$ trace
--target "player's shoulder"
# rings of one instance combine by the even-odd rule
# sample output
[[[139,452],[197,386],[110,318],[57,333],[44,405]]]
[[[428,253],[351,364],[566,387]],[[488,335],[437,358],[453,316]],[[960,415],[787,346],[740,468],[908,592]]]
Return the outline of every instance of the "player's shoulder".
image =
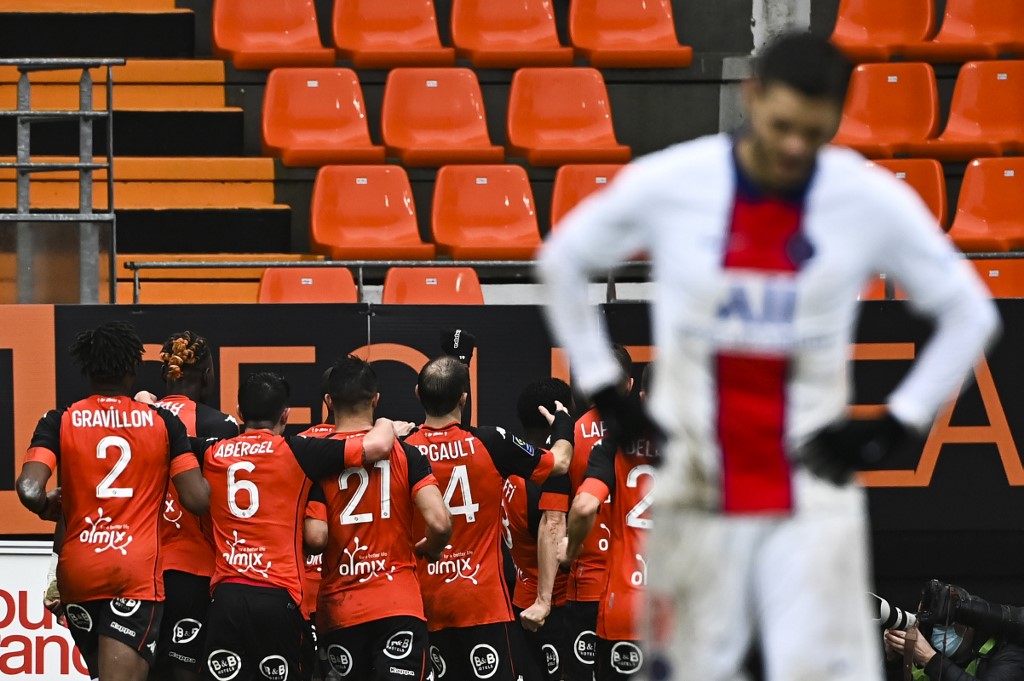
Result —
[[[855,192],[859,200],[867,202],[901,199],[913,195],[913,190],[890,171],[871,162],[855,150],[843,147],[828,145],[822,149],[818,156],[818,170],[815,182],[823,192]]]
[[[692,140],[671,145],[663,149],[643,156],[630,163],[623,172],[624,176],[636,181],[666,178],[670,181],[676,182],[681,174],[692,173],[704,174],[717,170],[728,171],[732,146],[732,138],[725,133],[700,137]]]

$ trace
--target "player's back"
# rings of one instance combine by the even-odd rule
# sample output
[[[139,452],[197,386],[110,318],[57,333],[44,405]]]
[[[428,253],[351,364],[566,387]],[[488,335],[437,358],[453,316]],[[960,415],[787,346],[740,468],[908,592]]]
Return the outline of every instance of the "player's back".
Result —
[[[428,459],[452,516],[453,529],[449,544],[438,562],[418,564],[418,569],[430,631],[453,627],[462,627],[511,621],[513,617],[507,588],[502,573],[502,558],[498,541],[500,503],[503,481],[490,452],[473,430],[466,430],[454,423],[444,428],[422,427],[407,438],[406,442],[417,447]],[[422,527],[421,519],[416,525],[417,535]]]
[[[302,548],[301,521],[311,484],[285,438],[265,430],[253,430],[230,439],[216,442],[206,450],[203,474],[211,488],[210,510],[215,548],[215,566],[211,587],[226,581],[286,589],[297,604],[302,602],[302,575],[304,562]]]
[[[607,552],[610,529],[610,504],[602,504],[596,520],[594,529],[585,540],[578,558],[571,566],[567,587],[568,599],[576,601],[598,601],[603,594],[608,560]],[[591,450],[604,436],[605,426],[596,407],[592,408],[577,420],[574,443],[574,454],[568,471],[571,484],[571,497],[575,495],[584,479]]]
[[[155,600],[163,599],[162,565],[158,535],[158,523],[169,480],[169,414],[125,396],[108,397],[95,395],[77,402],[62,412],[51,412],[46,416],[59,422],[59,459],[63,511],[67,529],[58,569],[63,601],[74,602],[116,597]]]
[[[424,619],[424,615],[413,547],[414,496],[425,485],[436,484],[425,457],[417,448],[396,441],[389,457],[368,468],[359,467],[345,469],[340,475],[319,481],[327,506],[329,536],[317,609],[318,629],[324,632],[389,617],[408,616]],[[364,432],[334,434],[331,439],[361,440]]]

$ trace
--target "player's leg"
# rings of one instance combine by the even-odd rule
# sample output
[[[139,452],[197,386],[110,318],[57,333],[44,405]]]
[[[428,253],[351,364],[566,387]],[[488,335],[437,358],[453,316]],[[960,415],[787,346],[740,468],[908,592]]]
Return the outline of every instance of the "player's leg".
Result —
[[[315,624],[315,613],[311,613],[310,619],[305,620],[306,628],[306,634],[303,639],[302,656],[302,681],[318,681],[322,679],[319,662],[318,663],[319,654],[317,632]]]
[[[833,490],[838,495],[850,494],[847,503],[809,513],[805,511],[779,522],[762,547],[758,556],[757,592],[767,681],[808,681],[827,678],[836,681],[878,681],[884,677],[877,630],[872,627],[866,594],[869,588],[867,522],[862,490]]]
[[[304,638],[308,635],[307,624],[301,614],[300,609],[285,590],[259,587],[246,587],[246,595],[249,654],[243,658],[245,663],[251,662],[255,670],[252,676],[270,681],[302,681],[302,654]]]
[[[423,681],[429,672],[428,659],[428,638],[426,621],[404,615],[380,619],[372,623],[373,633],[371,644],[374,662],[373,681]]]
[[[99,677],[101,681],[145,681],[155,657],[156,642],[162,619],[163,603],[123,598],[117,598],[98,602],[104,605],[94,610],[94,620],[99,638],[98,645],[98,657]]]
[[[319,646],[326,656],[324,671],[324,677],[344,681],[368,681],[373,678],[372,674],[374,658],[374,630],[371,622],[319,633]]]
[[[96,612],[100,607],[105,607],[106,601],[95,601],[93,602],[64,604],[64,612],[69,631],[76,646],[84,659],[91,678],[95,679],[99,678],[98,650],[99,643],[97,629],[95,622]]]
[[[200,675],[203,681],[243,681],[253,678],[255,670],[243,664],[247,649],[246,635],[247,631],[244,586],[232,584],[221,584],[215,589],[208,613],[206,627],[206,638],[200,666]]]
[[[547,665],[543,648],[543,640],[541,635],[541,631],[533,632],[523,629],[520,636],[514,638],[512,642],[513,648],[513,657],[517,664],[517,671],[524,681],[543,681],[548,678],[546,670]],[[520,616],[523,609],[513,606],[516,622],[520,622]]]
[[[596,681],[625,681],[637,678],[638,674],[645,670],[645,657],[640,641],[617,641],[604,639],[599,637],[597,645]]]
[[[566,643],[569,650],[563,665],[566,677],[570,681],[593,681],[596,658],[597,640],[596,632],[599,601],[568,601],[565,606]]]
[[[662,507],[656,509],[652,532],[648,544],[648,575],[647,660],[645,678],[679,681],[738,681],[746,678],[742,667],[753,636],[754,609],[752,575],[752,561],[755,548],[765,528],[763,520],[747,518],[732,518],[696,510]]]
[[[156,663],[153,671],[163,672],[159,677],[176,681],[198,681],[200,664],[205,644],[205,626],[210,602],[209,590],[210,578],[173,570],[164,571],[165,596],[163,620],[158,640]]]

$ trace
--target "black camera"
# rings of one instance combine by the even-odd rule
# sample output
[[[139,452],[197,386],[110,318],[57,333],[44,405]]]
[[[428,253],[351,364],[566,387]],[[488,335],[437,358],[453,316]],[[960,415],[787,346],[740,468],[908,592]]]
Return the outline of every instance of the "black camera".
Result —
[[[883,629],[893,629],[906,631],[912,627],[917,623],[917,619],[916,615],[891,604],[886,600],[874,594],[868,594],[871,598],[871,610],[879,614],[872,619]]]

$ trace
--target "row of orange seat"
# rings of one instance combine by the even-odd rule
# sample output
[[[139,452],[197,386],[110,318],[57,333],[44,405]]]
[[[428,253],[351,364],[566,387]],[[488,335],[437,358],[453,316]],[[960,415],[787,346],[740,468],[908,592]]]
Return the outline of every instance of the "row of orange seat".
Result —
[[[462,260],[527,260],[533,258],[541,240],[531,185],[523,168],[515,165],[475,165],[445,166],[439,171],[434,191],[432,215],[432,243],[424,243],[420,236],[411,188],[405,171],[401,166],[384,165],[378,166],[329,166],[321,168],[316,179],[311,208],[311,239],[315,251],[336,259],[433,259],[438,253]],[[589,164],[562,166],[556,175],[551,212],[552,224],[587,195],[605,186],[622,166]]]
[[[334,0],[332,24],[333,48],[322,46],[314,0],[215,0],[213,10],[213,39],[215,52],[241,69],[269,69],[281,66],[333,66],[336,58],[349,60],[358,68],[378,69],[417,65],[451,66],[457,56],[468,59],[478,68],[512,68],[545,65],[571,65],[577,55],[600,67],[686,67],[692,62],[692,49],[677,41],[670,0],[573,0],[570,11],[569,28],[573,48],[560,45],[551,0],[453,0],[451,22],[452,48],[440,43],[435,7],[432,0]]]
[[[960,62],[995,58],[1011,54],[1024,57],[1024,3],[1019,0],[946,0],[944,18],[937,32],[935,0],[841,0],[832,40],[850,58],[859,62],[886,61],[893,57],[931,62]]]
[[[482,92],[474,70],[443,66],[439,68],[399,68],[388,72],[380,126],[385,147],[371,143],[360,83],[354,71],[344,68],[282,68],[270,72],[265,93],[262,128],[264,151],[290,166],[312,166],[336,163],[381,163],[387,155],[399,158],[404,166],[438,166],[451,163],[501,163],[506,150],[492,144],[487,126]],[[507,119],[509,154],[527,158],[532,165],[547,166],[586,162],[623,162],[630,159],[630,147],[617,143],[607,89],[601,73],[593,68],[525,68],[517,71],[512,80]]]
[[[960,70],[955,86],[948,121],[939,135],[939,105],[935,72],[928,63],[863,64],[854,69],[839,131],[833,142],[852,147],[873,158],[888,158],[898,155],[922,156],[947,161],[966,161],[976,157],[1024,153],[1024,61],[969,61]]]
[[[466,267],[393,267],[386,272],[382,294],[382,304],[457,304],[484,305],[483,293],[476,270]],[[298,267],[294,268],[267,268],[260,279],[257,302],[264,303],[356,303],[360,297],[351,270],[343,267]]]

